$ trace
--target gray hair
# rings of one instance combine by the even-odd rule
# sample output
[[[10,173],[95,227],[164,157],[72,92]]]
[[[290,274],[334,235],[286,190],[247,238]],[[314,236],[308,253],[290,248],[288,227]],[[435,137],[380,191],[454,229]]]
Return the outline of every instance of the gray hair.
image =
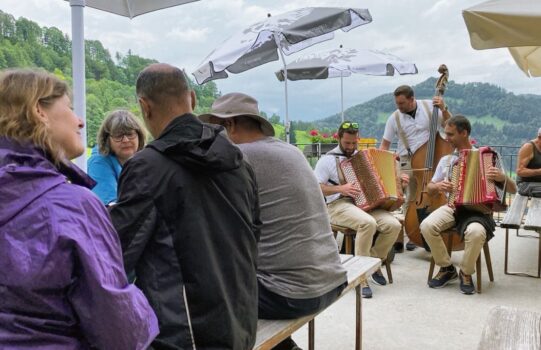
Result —
[[[130,112],[126,110],[115,110],[107,115],[100,128],[97,135],[97,143],[100,155],[108,155],[112,153],[109,136],[116,135],[123,133],[127,133],[134,130],[137,134],[139,143],[137,151],[141,150],[145,144],[145,131],[135,116]]]

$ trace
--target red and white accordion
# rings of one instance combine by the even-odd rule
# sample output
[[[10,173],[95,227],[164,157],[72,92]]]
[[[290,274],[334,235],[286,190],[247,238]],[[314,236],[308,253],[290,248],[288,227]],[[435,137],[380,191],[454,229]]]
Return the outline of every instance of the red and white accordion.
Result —
[[[493,166],[503,171],[503,167],[498,153],[489,147],[481,147],[478,149],[473,149],[461,150],[457,160],[450,165],[451,182],[453,183],[453,189],[449,196],[449,205],[456,208],[465,207],[468,209],[485,213],[489,213],[495,211],[502,211],[506,209],[504,198],[505,192],[503,187],[497,186],[495,182],[486,178],[486,174],[489,168]]]
[[[342,161],[340,165],[346,181],[362,191],[361,193],[353,198],[356,206],[366,211],[377,208],[385,209],[391,211],[395,210],[401,206],[404,200],[400,179],[397,173],[397,166],[395,157],[393,153],[388,151],[371,148],[357,152],[354,156],[349,159]]]

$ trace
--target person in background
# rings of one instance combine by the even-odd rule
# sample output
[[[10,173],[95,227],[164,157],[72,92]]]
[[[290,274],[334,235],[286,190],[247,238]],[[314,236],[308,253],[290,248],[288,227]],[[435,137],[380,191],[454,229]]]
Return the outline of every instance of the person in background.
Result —
[[[539,127],[536,138],[524,144],[520,149],[518,155],[517,170],[516,168],[517,178],[517,183],[519,187],[519,191],[522,186],[521,183],[536,182],[541,183],[541,129]]]
[[[120,177],[118,202],[109,210],[120,237],[127,271],[135,270],[136,278],[135,284],[141,287],[157,314],[160,324],[160,333],[152,346],[159,349],[236,349],[243,350],[252,349],[255,340],[257,325],[257,284],[256,273],[257,243],[259,239],[259,209],[256,179],[252,169],[243,159],[242,152],[225,137],[222,127],[201,123],[192,112],[196,103],[195,92],[189,88],[188,80],[180,69],[161,63],[147,66],[137,77],[136,90],[144,121],[154,140],[125,164]]]
[[[401,229],[401,224],[388,210],[376,209],[366,212],[355,205],[353,197],[361,191],[345,180],[339,164],[344,160],[350,158],[357,152],[357,145],[359,134],[359,123],[344,121],[338,129],[338,146],[320,158],[315,166],[315,174],[320,186],[321,190],[326,197],[327,207],[331,223],[346,227],[356,231],[355,242],[355,255],[376,257],[385,260],[396,239]],[[379,268],[371,277],[372,281],[382,287],[388,283]],[[372,298],[372,291],[367,281],[361,283],[363,298]],[[372,247],[373,239],[377,231],[378,235]]]
[[[401,171],[409,176],[409,180],[406,192],[406,198],[403,208],[404,214],[410,202],[416,194],[417,188],[416,180],[411,170],[411,160],[414,153],[429,140],[430,130],[430,122],[434,106],[439,107],[438,118],[438,123],[443,127],[446,121],[451,115],[442,97],[440,96],[435,96],[432,101],[428,100],[416,100],[414,91],[409,85],[402,85],[395,89],[394,94],[394,98],[397,109],[389,116],[385,126],[384,132],[380,149],[389,150],[392,142],[396,139],[398,143],[397,150],[400,160],[400,165]],[[413,250],[417,247],[409,241],[406,245],[407,250]]]
[[[318,182],[307,160],[298,148],[275,138],[273,126],[261,116],[256,99],[241,93],[231,93],[222,96],[214,102],[210,113],[199,117],[202,121],[222,125],[226,128],[229,139],[241,149],[256,175],[260,199],[262,227],[258,251],[257,269],[259,300],[259,319],[290,319],[312,314],[326,308],[338,297],[347,284],[346,271],[341,263]],[[292,339],[288,337],[273,349],[278,350],[299,349]]]
[[[472,275],[475,271],[476,262],[484,243],[494,235],[495,225],[492,213],[483,213],[467,209],[463,207],[455,208],[451,205],[445,204],[432,212],[420,225],[421,232],[430,248],[433,259],[440,269],[436,276],[427,283],[430,288],[442,288],[450,282],[459,278],[460,282],[460,291],[464,294],[474,294],[475,290]],[[471,149],[472,145],[469,138],[471,131],[471,125],[468,119],[461,115],[456,115],[447,120],[445,130],[447,141],[455,148],[456,152],[441,158],[434,173],[432,180],[427,187],[429,194],[440,192],[448,195],[453,189],[453,184],[450,180],[449,171],[451,164],[458,159],[457,153],[462,150]],[[452,262],[442,237],[441,233],[456,226],[456,227],[464,242],[464,252],[458,274]],[[510,193],[516,193],[516,186],[513,180],[506,176],[501,169],[494,167],[489,167],[486,174],[487,179],[495,181],[497,185],[504,186],[506,191]]]
[[[131,112],[124,110],[117,110],[109,114],[103,122],[98,132],[96,145],[92,150],[92,154],[88,161],[88,174],[98,183],[92,190],[100,199],[106,205],[116,202],[117,198],[117,187],[118,181],[123,164],[145,145],[145,133],[143,128]]]
[[[39,70],[19,69],[4,71],[0,76],[0,349],[11,349],[146,349],[158,332],[157,319],[141,291],[126,281],[119,240],[104,206],[89,189],[94,182],[69,161],[85,152],[81,139],[82,121],[72,111],[67,85],[51,74]]]

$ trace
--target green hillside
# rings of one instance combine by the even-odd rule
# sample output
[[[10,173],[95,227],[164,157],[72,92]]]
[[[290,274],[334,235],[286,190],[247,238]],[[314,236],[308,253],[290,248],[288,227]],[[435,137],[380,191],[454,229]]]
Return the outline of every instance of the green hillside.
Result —
[[[136,103],[134,86],[136,78],[143,67],[157,61],[135,55],[130,52],[123,54],[116,52],[113,56],[99,41],[91,40],[85,40],[87,103],[87,122],[88,146],[94,146],[97,131],[107,113],[116,109],[127,109],[140,116],[139,108]],[[72,67],[71,62],[71,42],[67,35],[54,27],[43,27],[23,17],[16,19],[11,15],[0,11],[0,69],[20,67],[39,67],[55,74],[71,84]],[[192,84],[198,99],[198,106],[195,113],[201,113],[209,110],[212,103],[219,95],[216,85],[212,81],[202,86]]]
[[[539,106],[541,106],[541,96],[535,95],[516,95],[492,84],[480,83],[472,83],[460,84],[450,81],[444,97],[452,114],[464,114],[471,120],[473,129],[472,136],[482,144],[517,146],[532,138],[535,132],[541,125],[541,118],[539,114]],[[361,132],[364,137],[372,137],[381,139],[386,121],[390,114],[396,109],[392,93],[388,93],[361,104],[348,108],[345,112],[345,119],[359,122],[361,126]],[[414,87],[417,99],[431,99],[434,92],[435,78],[430,78]],[[314,122],[315,128],[336,128],[340,121],[340,115],[336,114]]]

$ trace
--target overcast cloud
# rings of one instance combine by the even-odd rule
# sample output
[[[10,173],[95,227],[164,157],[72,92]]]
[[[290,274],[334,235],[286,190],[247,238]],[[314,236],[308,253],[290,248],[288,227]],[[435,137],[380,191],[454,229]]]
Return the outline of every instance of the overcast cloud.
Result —
[[[517,67],[506,49],[476,51],[471,48],[461,11],[482,1],[474,0],[368,0],[364,1],[334,0],[203,0],[197,2],[140,16],[132,20],[89,8],[85,8],[85,37],[101,41],[114,57],[115,52],[125,53],[130,49],[135,54],[173,64],[192,72],[213,49],[230,36],[251,24],[265,19],[268,13],[275,15],[295,8],[311,6],[332,6],[369,8],[374,22],[346,33],[338,32],[334,40],[317,45],[286,58],[288,62],[305,53],[336,48],[341,44],[345,47],[375,49],[389,52],[417,64],[419,75],[387,77],[373,77],[354,74],[344,80],[345,108],[363,102],[384,93],[391,92],[397,86],[403,84],[416,84],[432,76],[436,77],[439,64],[446,63],[450,71],[450,79],[460,83],[475,81],[493,83],[517,94],[538,92],[541,81],[527,77]],[[340,108],[340,79],[290,82],[290,119],[313,120],[338,112]],[[269,113],[275,112],[284,116],[284,87],[272,73],[282,67],[278,61],[215,82],[222,93],[237,91],[249,93],[260,101],[260,108]],[[71,36],[70,9],[69,3],[62,0],[1,0],[0,9],[17,17],[23,16],[43,26],[55,26]]]

